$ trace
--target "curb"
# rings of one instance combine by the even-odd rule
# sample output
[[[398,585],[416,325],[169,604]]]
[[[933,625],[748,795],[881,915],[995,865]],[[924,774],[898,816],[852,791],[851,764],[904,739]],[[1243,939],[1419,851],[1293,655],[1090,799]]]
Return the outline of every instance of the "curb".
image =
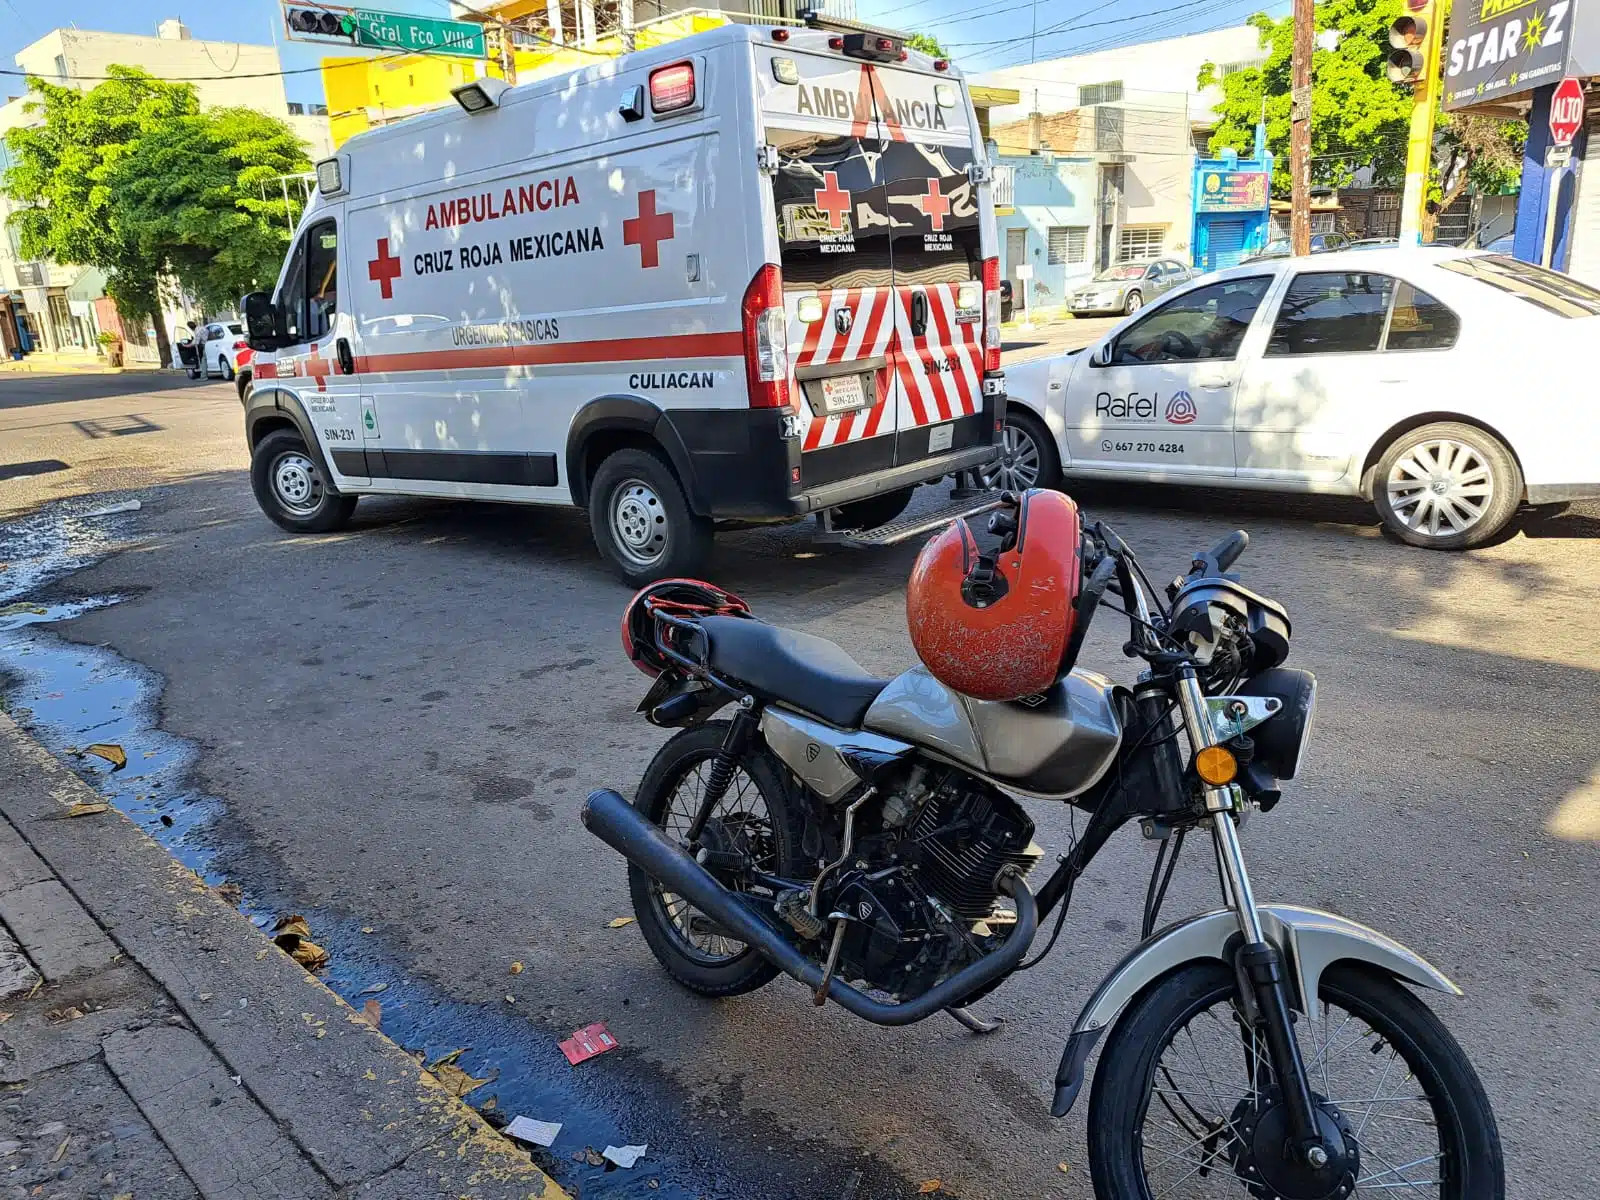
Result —
[[[386,1200],[440,1195],[472,1200],[568,1200],[566,1193],[513,1145],[325,985],[282,953],[263,933],[115,809],[93,816],[63,821],[62,809],[102,798],[4,714],[0,715],[0,811],[119,949],[170,994],[176,1008],[250,1095],[341,1195]]]

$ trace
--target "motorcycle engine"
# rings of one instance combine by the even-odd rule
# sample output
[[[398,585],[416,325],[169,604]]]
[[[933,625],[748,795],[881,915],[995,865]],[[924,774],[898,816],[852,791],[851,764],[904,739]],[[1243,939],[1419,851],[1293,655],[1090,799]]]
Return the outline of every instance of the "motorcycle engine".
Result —
[[[829,911],[849,916],[841,949],[842,973],[902,999],[916,996],[1003,941],[1015,919],[995,886],[1002,870],[1009,865],[1025,875],[1044,855],[1033,841],[1034,823],[1008,795],[953,772],[933,787],[920,768],[906,787],[890,795],[882,806],[880,831],[861,839],[851,869],[840,874]]]

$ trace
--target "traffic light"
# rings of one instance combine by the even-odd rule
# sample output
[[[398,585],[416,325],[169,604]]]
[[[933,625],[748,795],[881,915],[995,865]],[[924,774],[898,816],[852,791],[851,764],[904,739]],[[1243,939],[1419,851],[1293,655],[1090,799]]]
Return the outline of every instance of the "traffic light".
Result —
[[[1415,85],[1429,68],[1425,58],[1425,49],[1428,38],[1430,0],[1407,0],[1408,13],[1397,18],[1391,24],[1388,31],[1389,51],[1386,58],[1386,75],[1390,82],[1399,85]]]
[[[350,15],[312,8],[289,8],[286,13],[286,19],[289,29],[293,32],[323,37],[346,38],[353,39],[355,28],[353,19]]]

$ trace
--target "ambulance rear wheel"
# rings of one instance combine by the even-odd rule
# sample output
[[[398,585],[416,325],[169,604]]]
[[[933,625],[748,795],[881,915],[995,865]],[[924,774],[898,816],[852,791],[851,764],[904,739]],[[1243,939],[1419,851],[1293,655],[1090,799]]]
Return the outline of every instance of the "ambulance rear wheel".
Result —
[[[640,585],[663,578],[691,576],[702,570],[710,556],[713,538],[713,522],[691,512],[682,488],[669,466],[649,451],[631,448],[620,450],[606,458],[595,474],[590,495],[590,523],[600,552],[629,584]]]
[[[304,533],[328,532],[343,527],[349,520],[356,506],[356,498],[339,495],[331,489],[298,433],[281,428],[268,434],[253,448],[251,474],[253,490],[261,510],[276,524],[289,532]]]

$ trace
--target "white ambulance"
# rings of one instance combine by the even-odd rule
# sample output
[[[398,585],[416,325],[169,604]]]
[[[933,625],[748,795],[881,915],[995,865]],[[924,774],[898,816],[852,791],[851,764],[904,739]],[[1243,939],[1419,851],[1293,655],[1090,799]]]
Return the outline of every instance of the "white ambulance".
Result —
[[[937,513],[897,522],[917,485],[952,476],[961,484],[995,459],[1004,403],[999,336],[999,276],[988,168],[973,108],[959,73],[879,30],[818,23],[804,27],[730,27],[514,88],[486,79],[457,88],[459,105],[363,133],[318,167],[318,194],[301,221],[275,294],[245,297],[249,337],[258,355],[245,413],[256,497],[268,516],[290,531],[329,531],[348,519],[359,495],[394,494],[585,506],[600,550],[630,583],[698,571],[718,522],[769,522],[819,514],[826,530],[890,542],[981,506],[984,498],[959,485]]]

